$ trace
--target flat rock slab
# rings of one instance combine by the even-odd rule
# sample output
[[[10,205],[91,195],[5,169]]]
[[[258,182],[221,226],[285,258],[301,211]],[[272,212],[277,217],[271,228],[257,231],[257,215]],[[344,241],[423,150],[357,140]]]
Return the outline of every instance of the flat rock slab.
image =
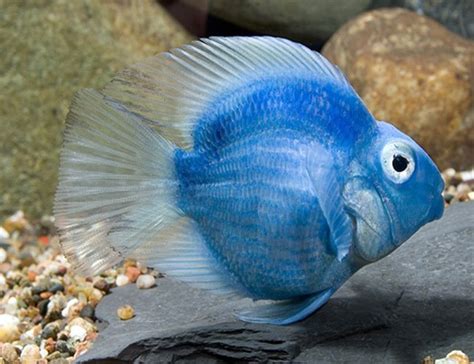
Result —
[[[444,357],[450,350],[459,349],[473,356],[474,351],[474,202],[457,204],[448,208],[442,219],[426,226],[395,252],[386,258],[361,270],[348,281],[321,310],[303,322],[288,326],[274,326],[244,323],[235,319],[233,313],[252,303],[247,299],[230,301],[164,278],[158,280],[156,289],[138,290],[134,284],[115,289],[101,301],[96,312],[104,327],[90,351],[79,358],[78,363],[110,363],[203,362],[207,363],[265,361],[281,361],[335,363],[366,363],[367,361],[389,363],[419,363],[425,356]],[[120,321],[116,313],[117,307],[128,303],[136,309],[136,316],[128,321]]]

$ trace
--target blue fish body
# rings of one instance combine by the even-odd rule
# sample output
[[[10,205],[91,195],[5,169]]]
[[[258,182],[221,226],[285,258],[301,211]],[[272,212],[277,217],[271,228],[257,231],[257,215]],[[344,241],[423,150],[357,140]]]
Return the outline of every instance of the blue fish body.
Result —
[[[134,257],[192,285],[218,293],[277,301],[240,314],[241,319],[252,322],[287,324],[303,319],[325,303],[340,286],[361,267],[390,253],[424,224],[440,217],[444,207],[441,195],[443,183],[438,170],[426,153],[410,138],[388,124],[376,121],[341,73],[325,59],[301,46],[287,41],[264,37],[260,38],[214,38],[173,52],[122,74],[101,94],[91,92],[81,95],[71,109],[71,123],[62,158],[62,169],[55,210],[65,252],[81,271],[95,273],[127,257]],[[297,66],[288,72],[288,56]],[[186,95],[192,95],[188,106],[184,100]],[[191,87],[179,89],[174,84]],[[85,197],[87,186],[91,192]]]
[[[314,182],[307,169],[310,165],[320,163],[322,149],[337,165],[337,179],[342,183],[356,143],[367,130],[346,125],[338,120],[356,121],[363,119],[375,126],[375,122],[356,95],[329,83],[305,75],[300,79],[263,81],[243,90],[237,90],[231,95],[224,95],[198,123],[194,135],[195,151],[188,153],[178,150],[175,158],[180,184],[179,207],[197,222],[216,259],[253,298],[284,299],[309,294],[342,284],[358,268],[355,261],[338,262],[329,250],[330,233],[313,187]],[[324,173],[315,178],[324,180]],[[341,200],[341,194],[333,197]]]

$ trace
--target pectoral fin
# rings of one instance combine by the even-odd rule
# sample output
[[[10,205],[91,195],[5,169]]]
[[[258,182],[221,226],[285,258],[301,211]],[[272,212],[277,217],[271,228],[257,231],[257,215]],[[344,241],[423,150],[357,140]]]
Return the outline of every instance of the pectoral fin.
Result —
[[[254,323],[264,323],[278,325],[287,325],[302,320],[310,315],[327,302],[334,292],[334,289],[330,288],[315,294],[301,298],[280,302],[259,306],[247,311],[244,311],[238,314],[238,318],[243,321]]]
[[[349,216],[344,209],[343,199],[341,198],[342,192],[342,188],[337,178],[337,168],[332,162],[332,157],[324,148],[320,147],[316,151],[314,146],[311,155],[313,157],[307,159],[307,169],[312,185],[314,192],[317,197],[320,207],[329,227],[330,233],[329,251],[337,257],[338,261],[342,261],[347,255],[351,246],[353,239],[353,233],[352,222]],[[314,155],[319,156],[314,159]]]

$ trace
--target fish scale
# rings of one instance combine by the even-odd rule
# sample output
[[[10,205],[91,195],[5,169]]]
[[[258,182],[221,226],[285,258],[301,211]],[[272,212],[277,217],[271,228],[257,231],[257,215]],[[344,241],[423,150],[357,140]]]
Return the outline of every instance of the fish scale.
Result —
[[[327,226],[321,216],[317,200],[310,189],[307,181],[308,176],[301,161],[302,150],[307,149],[296,133],[292,136],[280,131],[267,136],[253,135],[221,149],[218,163],[204,153],[193,153],[182,157],[184,161],[177,160],[177,173],[188,170],[188,163],[199,165],[204,176],[194,173],[191,181],[184,181],[185,188],[180,191],[179,206],[185,214],[195,220],[213,248],[217,259],[224,261],[235,276],[239,277],[243,285],[257,297],[264,295],[274,298],[313,293],[325,288],[321,286],[320,275],[314,268],[314,264],[323,264],[321,258],[326,253],[321,238],[327,235]],[[240,262],[264,262],[250,270]],[[282,149],[288,150],[283,159],[279,157]],[[221,183],[213,184],[216,179]],[[231,191],[238,191],[237,196]]]
[[[205,150],[219,155],[229,141],[241,140],[248,134],[253,134],[274,130],[291,132],[298,132],[304,137],[315,137],[323,143],[328,144],[336,140],[348,149],[352,147],[355,139],[362,139],[371,133],[370,127],[363,130],[356,126],[351,127],[351,121],[366,118],[372,118],[356,95],[345,90],[334,90],[323,82],[304,78],[293,80],[268,80],[248,86],[243,90],[235,90],[232,95],[226,94],[217,99],[212,109],[204,113],[202,120],[197,122],[197,127],[194,133],[194,143],[197,150]],[[337,101],[331,104],[327,104],[327,99],[332,97],[337,92]],[[331,128],[335,129],[328,133],[328,124],[335,124]],[[314,95],[308,98],[308,94]]]

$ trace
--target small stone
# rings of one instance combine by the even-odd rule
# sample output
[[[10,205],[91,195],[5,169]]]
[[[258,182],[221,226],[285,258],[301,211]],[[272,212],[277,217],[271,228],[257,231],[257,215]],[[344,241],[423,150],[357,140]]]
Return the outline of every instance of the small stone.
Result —
[[[10,235],[6,229],[0,226],[0,240],[7,240],[10,236]]]
[[[460,176],[462,181],[464,182],[473,183],[474,181],[474,169],[470,169],[472,170],[464,171],[460,172]]]
[[[456,174],[456,170],[453,168],[449,168],[447,169],[443,172],[443,175],[447,176],[445,177],[451,178],[455,176]]]
[[[456,189],[458,193],[467,193],[471,192],[471,190],[470,186],[466,183],[460,183],[457,187]]]
[[[54,294],[52,293],[47,291],[45,292],[40,293],[40,298],[43,299],[48,299]]]
[[[460,193],[459,195],[458,193],[457,199],[460,201],[469,201],[469,198],[467,193]]]
[[[118,287],[123,286],[129,283],[129,277],[123,274],[119,274],[117,277],[115,282]]]
[[[31,282],[35,282],[37,275],[37,273],[33,271],[28,271],[27,276],[28,280]]]
[[[32,319],[39,315],[39,309],[35,307],[31,306],[26,308],[21,308],[19,311],[18,316],[23,320],[26,318]]]
[[[20,322],[18,318],[12,315],[8,314],[0,314],[0,343],[9,343],[14,341],[18,339],[20,335],[20,333],[17,326]]]
[[[76,317],[66,326],[65,331],[69,332],[70,338],[76,341],[83,341],[87,335],[95,332],[96,330],[95,326],[91,324],[91,323],[80,317]]]
[[[125,275],[126,275],[131,283],[135,283],[137,279],[140,275],[141,274],[140,269],[135,266],[128,266],[126,269]]]
[[[53,360],[59,359],[63,359],[61,353],[58,351],[54,351],[46,356],[46,360],[47,358],[48,362],[51,362]]]
[[[10,297],[7,302],[7,303],[5,307],[5,313],[12,315],[14,315],[17,313],[18,309],[18,303],[17,298],[13,297]]]
[[[18,318],[12,315],[8,314],[0,314],[0,327],[4,326],[13,325],[18,325],[20,321],[19,320]]]
[[[0,358],[2,358],[8,363],[18,363],[18,358],[19,360],[18,354],[16,349],[12,344],[8,343],[1,344],[0,342]]]
[[[58,283],[54,283],[49,289],[49,292],[54,293],[52,294],[59,292],[64,292],[64,286],[62,284]]]
[[[38,315],[32,318],[32,323],[35,325],[39,324],[43,321],[43,317],[39,314]]]
[[[3,325],[5,326],[0,326],[0,342],[7,343],[9,343],[19,339],[20,335],[20,333],[16,325]]]
[[[4,223],[4,226],[5,230],[11,234],[14,231],[21,231],[25,229],[28,224],[27,220],[24,217],[24,213],[21,211],[19,211],[14,214],[6,219]]]
[[[79,292],[77,296],[77,297],[80,302],[80,303],[87,304],[88,300],[87,296],[85,292]]]
[[[95,316],[95,311],[92,305],[88,304],[84,306],[80,312],[80,316],[83,318],[88,318],[93,319]]]
[[[67,272],[67,267],[63,266],[65,265],[61,265],[58,267],[57,274],[59,276],[64,276]]]
[[[49,301],[48,299],[44,299],[39,302],[37,306],[39,310],[39,312],[42,316],[46,316],[48,307]]]
[[[454,195],[456,195],[457,191],[456,187],[451,185],[450,185],[447,190],[447,193]]]
[[[453,199],[455,197],[454,195],[447,192],[446,192],[444,193],[443,194],[444,198],[446,202],[450,203]]]
[[[33,286],[32,289],[32,294],[39,294],[48,290],[48,285],[47,281],[40,281],[38,284]]]
[[[76,341],[83,341],[87,335],[87,333],[86,329],[78,325],[72,325],[70,328],[70,338]]]
[[[138,262],[134,259],[128,258],[124,261],[123,265],[126,270],[129,267],[136,267],[137,263]]]
[[[43,331],[41,335],[42,339],[47,339],[49,338],[56,339],[57,336],[60,330],[59,324],[55,322],[54,322],[47,324],[43,329]]]
[[[108,278],[108,277],[112,277],[114,278],[116,277],[118,273],[116,269],[112,268],[110,269],[109,269],[104,272],[103,273],[104,276]]]
[[[470,192],[467,194],[469,199],[470,200],[474,200],[474,191],[473,191],[471,192]]]
[[[35,257],[34,257],[30,251],[22,251],[19,255],[20,263],[20,267],[25,268],[23,267],[28,267],[36,263]]]
[[[99,278],[94,284],[94,288],[95,288],[106,293],[110,290],[110,285],[107,283],[105,279]]]
[[[25,341],[32,341],[41,333],[42,329],[41,330],[41,325],[36,325],[29,330],[20,335],[20,340]]]
[[[447,354],[446,358],[456,360],[458,364],[469,364],[470,362],[470,360],[468,356],[463,352],[459,350],[454,350]]]
[[[122,306],[117,309],[117,313],[118,317],[122,320],[128,320],[134,317],[135,313],[134,308],[129,305],[125,305],[123,306]]]
[[[93,288],[88,297],[91,304],[96,305],[98,304],[103,297],[103,293],[99,290],[95,288]]]
[[[441,359],[437,359],[435,360],[435,364],[458,364],[457,360],[448,358],[443,358]]]
[[[144,274],[139,276],[136,283],[138,288],[142,289],[146,289],[150,288],[154,286],[156,282],[156,280],[154,276],[148,274]]]
[[[38,346],[33,344],[27,344],[22,350],[20,358],[22,359],[22,362],[27,362],[39,359],[41,359],[40,350]]]
[[[463,183],[463,179],[460,173],[456,173],[450,180],[450,184],[455,185],[453,186],[458,186],[462,181]]]
[[[52,276],[56,275],[59,269],[59,263],[55,262],[50,262],[46,267],[43,273],[44,275],[48,276]]]
[[[31,296],[31,299],[32,303],[37,304],[41,301],[41,297],[39,295],[35,294]]]
[[[76,298],[74,298],[67,302],[66,306],[62,311],[61,313],[64,318],[65,318],[69,317],[71,309],[71,308],[79,303],[79,300]]]
[[[12,266],[11,265],[10,263],[6,262],[4,263],[0,263],[0,273],[5,274],[6,274],[10,271]]]
[[[43,357],[48,355],[56,351],[55,346],[56,346],[55,341],[53,338],[48,338],[41,343],[40,352],[42,352],[42,348],[45,352],[45,355],[42,355]]]
[[[66,360],[68,359],[62,358],[56,358],[58,359],[53,359],[49,361],[49,364],[70,364],[70,361]]]
[[[75,351],[75,350],[74,346],[68,343],[67,341],[63,340],[58,340],[56,343],[56,350],[60,351],[59,352],[71,355],[74,355]]]
[[[8,256],[6,251],[4,250],[6,249],[0,248],[0,263],[4,263],[6,260]]]
[[[0,287],[3,286],[7,285],[6,284],[6,279],[4,275],[0,273]]]

